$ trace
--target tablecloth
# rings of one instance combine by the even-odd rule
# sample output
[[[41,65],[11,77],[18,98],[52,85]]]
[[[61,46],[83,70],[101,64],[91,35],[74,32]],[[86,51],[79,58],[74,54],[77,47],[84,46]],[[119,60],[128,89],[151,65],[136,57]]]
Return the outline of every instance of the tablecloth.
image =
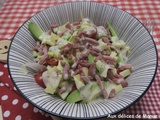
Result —
[[[14,86],[10,78],[8,71],[7,64],[0,63],[0,103],[2,107],[3,120],[51,120],[51,117],[47,114],[39,110],[26,101],[18,92]],[[65,2],[78,1],[78,0],[22,0],[6,0],[2,8],[0,8],[0,40],[11,40],[14,35],[16,31],[25,21],[36,13],[48,7]],[[128,12],[134,16],[138,19],[143,23],[145,23],[145,20],[148,19],[155,20],[155,25],[154,29],[153,38],[155,42],[159,53],[160,53],[160,1],[158,0],[86,0],[89,1],[100,2],[105,4],[109,4],[119,8]],[[143,97],[131,107],[127,109],[122,112],[122,118],[128,115],[139,115],[144,116],[140,118],[148,118],[152,117],[156,118],[160,118],[160,69],[158,64],[158,70],[152,85]],[[158,62],[160,59],[160,54],[158,57]]]

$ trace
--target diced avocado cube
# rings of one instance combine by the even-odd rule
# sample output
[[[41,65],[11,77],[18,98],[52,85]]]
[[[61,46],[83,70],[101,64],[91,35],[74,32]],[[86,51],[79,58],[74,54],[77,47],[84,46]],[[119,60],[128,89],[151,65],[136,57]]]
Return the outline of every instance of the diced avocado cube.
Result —
[[[35,39],[36,40],[38,40],[43,41],[39,39],[40,36],[43,32],[41,28],[34,23],[33,22],[29,22],[28,27],[28,28],[32,35]]]
[[[110,56],[115,58],[117,55],[118,54],[114,51],[111,51],[111,52]]]
[[[102,70],[103,72],[104,68],[103,63],[99,60],[96,62],[96,67],[100,73]]]
[[[86,77],[87,75],[88,77],[88,68],[86,67],[82,67],[82,70]]]
[[[63,68],[61,64],[61,60],[58,61],[57,69],[61,71],[63,70]]]
[[[64,46],[69,43],[71,43],[69,41],[62,39],[64,38],[59,38],[57,41],[56,45],[60,48]]]
[[[65,100],[69,93],[69,91],[66,91],[60,94],[57,94],[64,100]]]
[[[51,58],[52,57],[58,58],[58,56],[60,53],[60,49],[56,46],[51,46],[49,49],[48,54]]]
[[[112,42],[115,42],[119,40],[120,39],[116,36],[112,36],[111,39]]]
[[[76,86],[77,89],[79,89],[85,86],[84,81],[80,78],[80,74],[76,74],[78,75],[73,76]]]
[[[72,43],[76,43],[76,40],[78,31],[74,31],[74,32],[71,37],[70,37],[68,41]]]
[[[107,77],[107,73],[110,67],[108,67],[110,66],[106,64],[103,71],[100,73],[100,76],[106,78]]]
[[[101,90],[98,84],[96,82],[92,84],[91,88],[91,92],[90,96],[86,99],[86,102],[91,102],[92,101],[102,94],[101,91]]]
[[[52,42],[56,42],[60,37],[52,32],[50,38]]]
[[[117,69],[116,68],[112,68],[111,70],[113,74],[113,75],[117,74]]]
[[[77,90],[74,91],[70,94],[69,95],[66,99],[67,102],[70,103],[75,103],[82,100],[80,94],[81,93]]]
[[[112,43],[113,47],[114,45],[115,47],[121,49],[119,48],[124,48],[126,44],[123,40],[119,40],[117,41]]]
[[[120,92],[123,88],[121,84],[117,84],[119,85],[116,85],[115,90],[116,93]]]
[[[55,88],[54,90],[50,84],[48,84],[44,91],[49,94],[54,94],[55,90]]]
[[[81,29],[82,29],[86,28],[90,26],[90,24],[83,24],[81,25]]]
[[[123,63],[124,63],[124,60],[121,54],[120,53],[117,57],[118,61],[118,64]]]
[[[125,69],[127,70],[122,70],[124,71],[120,72],[120,75],[123,75],[121,76],[126,77],[131,74],[130,69]]]
[[[71,34],[68,34],[61,37],[62,38],[66,40],[69,40],[71,36]]]
[[[111,90],[115,88],[116,86],[117,85],[108,81],[106,82],[104,82],[104,86],[106,91],[107,91],[108,95],[110,94]]]
[[[80,95],[82,100],[84,101],[90,96],[91,92],[91,90],[92,82],[89,83],[85,85],[85,86],[80,89],[79,88]]]
[[[103,51],[104,50],[110,49],[110,48],[107,44],[102,41],[102,39],[99,39],[98,42],[99,43],[97,47]]]
[[[110,67],[109,65],[104,63],[99,60],[96,62],[96,68],[98,69],[99,73],[99,74],[101,77],[105,77],[106,78],[107,77],[107,73]]]
[[[115,89],[115,93],[116,93],[120,92],[123,88],[121,84],[117,84],[107,81],[108,82],[104,82],[104,85],[106,90],[108,94],[109,95],[112,89]]]
[[[33,58],[34,56],[35,58],[39,55],[37,51],[34,50],[32,53],[33,54]]]

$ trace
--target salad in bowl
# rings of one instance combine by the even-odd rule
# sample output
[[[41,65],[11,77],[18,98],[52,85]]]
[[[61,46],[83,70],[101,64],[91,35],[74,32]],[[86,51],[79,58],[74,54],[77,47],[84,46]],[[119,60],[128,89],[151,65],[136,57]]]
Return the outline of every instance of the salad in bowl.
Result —
[[[32,64],[28,63],[24,65],[21,70],[25,75],[30,71],[26,69],[31,67],[31,65],[39,66],[34,74],[35,81],[42,87],[47,94],[55,95],[59,97],[69,103],[77,103],[81,102],[84,103],[88,103],[98,99],[105,99],[112,98],[125,87],[129,84],[124,79],[131,74],[132,66],[131,64],[127,64],[127,59],[130,52],[130,48],[124,41],[119,39],[115,31],[109,22],[106,22],[106,26],[98,25],[100,26],[95,25],[89,18],[82,18],[72,23],[68,22],[61,26],[54,24],[50,25],[51,29],[52,30],[44,31],[32,21],[28,23],[28,28],[30,32],[36,41],[36,45],[32,49],[35,63]]]

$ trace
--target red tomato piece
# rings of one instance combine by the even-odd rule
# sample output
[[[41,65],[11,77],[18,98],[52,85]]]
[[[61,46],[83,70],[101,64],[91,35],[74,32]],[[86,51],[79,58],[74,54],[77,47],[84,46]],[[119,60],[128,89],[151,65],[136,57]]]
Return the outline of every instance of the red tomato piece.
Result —
[[[44,88],[45,88],[45,87],[42,77],[42,73],[44,72],[38,72],[40,73],[36,73],[34,76],[35,80],[37,83],[39,85]]]
[[[55,66],[59,65],[58,64],[58,61],[54,58],[48,58],[46,61],[48,65]]]

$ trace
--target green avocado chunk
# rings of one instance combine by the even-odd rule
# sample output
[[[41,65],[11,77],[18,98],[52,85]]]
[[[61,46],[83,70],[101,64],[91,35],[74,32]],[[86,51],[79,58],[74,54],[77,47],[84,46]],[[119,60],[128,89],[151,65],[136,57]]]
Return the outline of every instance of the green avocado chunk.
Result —
[[[28,27],[28,28],[32,35],[36,40],[38,40],[43,41],[39,39],[40,36],[43,32],[40,27],[38,27],[35,23],[31,22],[29,22]]]
[[[66,101],[69,103],[74,103],[82,100],[80,94],[81,93],[77,90],[73,91],[67,98]]]

